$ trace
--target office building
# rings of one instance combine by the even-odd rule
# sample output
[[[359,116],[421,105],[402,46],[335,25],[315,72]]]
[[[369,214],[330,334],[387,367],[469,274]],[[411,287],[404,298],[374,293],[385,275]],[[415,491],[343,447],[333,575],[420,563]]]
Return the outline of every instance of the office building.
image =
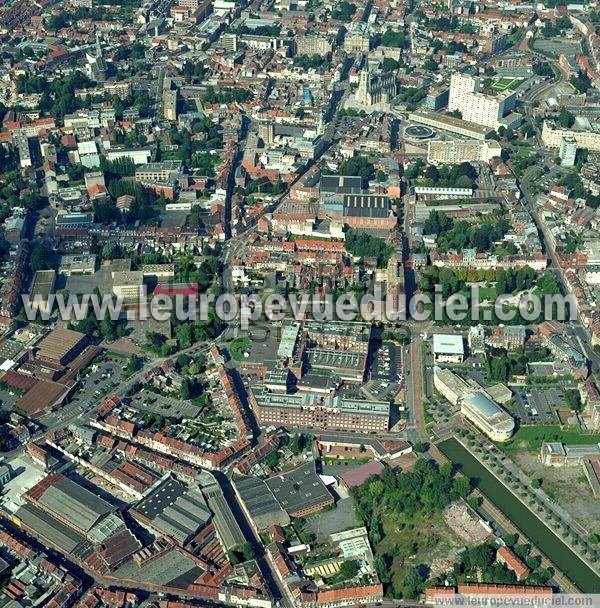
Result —
[[[306,35],[296,37],[296,51],[297,55],[314,55],[325,56],[331,53],[333,49],[333,45],[331,40],[325,37],[316,35]]]
[[[226,32],[221,35],[220,41],[221,45],[226,51],[233,52],[237,52],[238,48],[238,37],[236,33],[228,33]]]
[[[113,273],[113,294],[125,300],[137,300],[141,298],[143,294],[143,271],[119,271]]]
[[[448,401],[453,405],[457,406],[461,398],[476,388],[476,385],[469,383],[448,369],[436,367],[434,370],[434,388]]]
[[[321,396],[314,393],[305,393],[289,394],[271,393],[260,387],[250,391],[250,404],[260,423],[266,425],[282,426],[288,428],[306,428],[369,433],[389,431],[390,403],[381,401],[349,399],[339,395],[333,396]]]
[[[571,167],[575,165],[577,152],[577,141],[575,137],[571,136],[567,136],[562,138],[559,149],[559,157],[561,161],[561,165],[565,167]]]
[[[173,160],[167,161],[147,163],[141,165],[135,169],[135,180],[139,182],[146,182],[165,181],[169,180],[170,176],[181,172],[182,164],[180,161]]]
[[[258,125],[258,135],[265,145],[269,145],[273,144],[274,140],[274,123],[270,121],[260,121]]]
[[[514,420],[508,413],[492,400],[485,390],[480,387],[473,381],[466,380],[455,374],[449,370],[436,367],[434,371],[434,387],[439,392],[453,405],[460,405],[461,415],[494,441],[506,441],[511,437],[514,430]]]
[[[462,363],[464,359],[464,348],[463,337],[460,335],[455,335],[433,334],[433,350],[435,362],[456,363]]]
[[[29,139],[23,135],[18,135],[14,139],[18,152],[20,165],[21,169],[32,167],[32,161],[30,148],[29,143]]]
[[[449,98],[449,88],[431,88],[428,93],[425,99],[424,106],[429,110],[438,111],[447,106]]]
[[[163,105],[163,115],[166,120],[174,121],[177,120],[177,112],[178,94],[177,89],[173,87],[169,78],[166,78],[164,84],[162,99]]]
[[[483,392],[479,391],[474,391],[461,400],[461,414],[494,441],[503,442],[508,440],[512,436],[514,429],[514,421],[511,416]]]

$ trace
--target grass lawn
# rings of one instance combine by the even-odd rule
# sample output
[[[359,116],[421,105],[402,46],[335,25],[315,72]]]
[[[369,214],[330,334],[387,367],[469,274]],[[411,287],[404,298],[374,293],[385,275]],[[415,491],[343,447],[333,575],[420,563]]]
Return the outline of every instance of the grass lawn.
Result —
[[[486,300],[495,300],[497,297],[497,289],[493,286],[488,287],[479,287],[479,298],[481,301]]]
[[[522,81],[521,79],[513,78],[500,78],[499,80],[495,81],[491,86],[492,89],[499,92],[503,92],[509,90],[515,89]]]
[[[549,442],[554,441],[558,441],[567,444],[576,444],[576,445],[600,443],[600,434],[596,433],[584,433],[574,427],[562,427],[557,424],[552,424],[548,425],[541,425],[521,426],[511,441],[503,444],[496,444],[507,453],[516,451],[524,448],[530,451],[535,451],[539,450],[543,441]]]
[[[240,361],[244,358],[244,354],[249,346],[250,341],[248,337],[242,337],[234,340],[229,344],[228,349],[233,359]]]

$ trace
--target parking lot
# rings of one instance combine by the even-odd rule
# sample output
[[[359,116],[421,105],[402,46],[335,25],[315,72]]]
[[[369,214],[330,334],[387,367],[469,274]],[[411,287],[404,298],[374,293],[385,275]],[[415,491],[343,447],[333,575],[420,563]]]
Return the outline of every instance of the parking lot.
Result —
[[[402,378],[402,351],[394,343],[388,342],[384,342],[374,354],[369,377],[370,380],[389,382],[399,382]]]
[[[85,370],[80,376],[81,387],[71,402],[76,403],[82,406],[86,410],[99,405],[103,398],[109,393],[111,389],[122,381],[124,370],[123,368],[127,362],[105,357],[96,361]]]
[[[550,388],[543,388],[515,390],[515,412],[521,423],[528,424],[536,423],[545,424],[556,422],[556,417],[555,410],[565,404],[562,392],[559,388],[552,387]]]
[[[13,388],[8,387],[6,390],[0,390],[0,403],[3,409],[7,411],[12,411],[15,405],[16,401],[20,395],[16,394]]]
[[[142,389],[143,391],[131,397],[130,406],[141,411],[146,411],[166,417],[177,419],[193,419],[197,417],[201,410],[201,408],[193,404],[191,401],[160,394]]]

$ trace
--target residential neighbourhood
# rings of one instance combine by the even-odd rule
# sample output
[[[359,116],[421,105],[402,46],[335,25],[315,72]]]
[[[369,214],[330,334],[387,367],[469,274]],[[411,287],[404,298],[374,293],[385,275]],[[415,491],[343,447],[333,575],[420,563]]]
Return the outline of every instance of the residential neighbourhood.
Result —
[[[600,593],[600,8],[597,2],[463,0],[7,0],[0,5],[0,608],[220,608],[366,608],[527,600],[545,604],[559,594]]]

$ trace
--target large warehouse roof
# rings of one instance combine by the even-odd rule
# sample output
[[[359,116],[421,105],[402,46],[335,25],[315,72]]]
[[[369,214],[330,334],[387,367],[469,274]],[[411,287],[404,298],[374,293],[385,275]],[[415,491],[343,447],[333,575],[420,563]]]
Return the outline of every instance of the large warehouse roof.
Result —
[[[85,334],[64,328],[56,328],[47,335],[38,345],[38,357],[53,361],[61,362],[77,345],[84,342],[86,338]]]
[[[292,516],[296,513],[312,508],[327,502],[332,501],[332,497],[324,484],[317,474],[314,462],[309,462],[285,474],[267,479],[266,483],[273,494],[282,507]]]
[[[246,508],[259,529],[264,529],[268,527],[272,524],[287,525],[290,521],[287,514],[281,507],[273,495],[264,481],[256,477],[250,476],[242,476],[234,480],[234,485]]]
[[[461,335],[433,334],[433,349],[435,354],[444,354],[449,355],[464,354],[464,347],[463,338]]]
[[[103,517],[117,509],[110,504],[82,486],[62,476],[46,489],[39,499],[39,503],[64,520],[68,521],[79,530],[86,533]]]
[[[56,547],[67,553],[72,553],[79,547],[85,544],[85,537],[75,531],[32,504],[24,504],[16,513],[16,517],[23,522],[23,524],[32,530],[45,542],[54,547]]]
[[[175,539],[182,544],[200,528],[210,520],[211,513],[200,490],[195,487],[188,488],[173,478],[168,478],[137,505],[137,510],[152,521],[153,526]]]

